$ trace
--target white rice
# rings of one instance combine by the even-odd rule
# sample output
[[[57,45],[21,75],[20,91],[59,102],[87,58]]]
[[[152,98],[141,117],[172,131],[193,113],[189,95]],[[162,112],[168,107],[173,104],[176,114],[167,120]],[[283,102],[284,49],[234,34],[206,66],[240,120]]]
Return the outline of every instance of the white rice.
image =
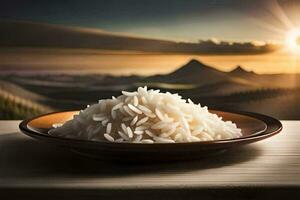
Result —
[[[154,143],[164,143],[187,142],[202,141],[219,140],[236,138],[242,136],[241,129],[237,128],[236,124],[230,121],[224,121],[215,114],[210,113],[207,108],[193,102],[189,98],[187,101],[177,94],[166,93],[162,93],[157,90],[147,90],[147,87],[139,87],[136,91],[132,92],[122,91],[122,95],[116,98],[101,100],[96,104],[89,106],[78,114],[71,120],[62,125],[55,123],[49,133],[54,136],[82,139],[97,141],[106,140],[110,142],[145,143],[149,144]]]

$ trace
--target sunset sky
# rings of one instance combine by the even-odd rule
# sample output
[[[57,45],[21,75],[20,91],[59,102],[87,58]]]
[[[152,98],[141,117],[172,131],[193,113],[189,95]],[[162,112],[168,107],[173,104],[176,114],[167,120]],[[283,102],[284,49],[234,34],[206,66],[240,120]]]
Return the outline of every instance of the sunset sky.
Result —
[[[220,40],[239,41],[274,41],[281,42],[285,40],[286,35],[289,30],[300,28],[300,1],[292,0],[203,0],[191,0],[187,1],[183,0],[151,0],[147,1],[129,0],[124,1],[110,0],[97,0],[81,1],[77,0],[61,1],[56,0],[48,1],[29,0],[25,1],[19,0],[5,0],[1,1],[0,14],[1,18],[8,19],[15,19],[80,26],[104,29],[105,30],[155,38],[170,39],[181,41],[196,41],[200,39],[207,39],[216,38]]]
[[[214,55],[207,55],[199,53],[195,55],[191,54],[170,55],[160,51],[161,55],[109,55],[100,51],[96,53],[84,53],[83,49],[80,56],[74,55],[72,50],[62,53],[56,50],[47,52],[36,50],[27,52],[23,49],[16,49],[8,51],[6,47],[0,50],[0,69],[7,69],[76,69],[95,70],[100,73],[123,74],[137,73],[142,74],[167,73],[183,65],[191,59],[195,58],[224,71],[228,71],[240,65],[245,69],[254,71],[258,73],[300,73],[300,0],[183,0],[91,0],[87,1],[71,0],[60,1],[56,0],[49,1],[29,0],[2,0],[0,8],[0,20],[17,21],[26,23],[37,22],[44,24],[57,24],[62,25],[66,27],[56,26],[60,30],[70,26],[98,29],[102,31],[126,35],[186,42],[195,42],[212,39]],[[15,35],[16,42],[23,39],[28,47],[34,44],[31,39],[42,38],[39,29],[21,28],[16,25],[12,32],[5,34],[8,38],[3,37],[2,41],[6,42]],[[263,42],[272,42],[276,43],[275,51],[256,51],[260,48],[253,44],[256,55],[250,55],[251,51],[245,51],[244,55],[240,55],[240,50],[224,56],[220,52],[233,46],[231,42],[239,42],[241,49],[248,48],[250,42],[258,42],[255,44],[265,44]],[[46,31],[44,36],[49,39],[48,43],[52,44],[57,41],[64,42],[71,37],[66,38],[54,36],[50,41]],[[79,40],[76,48],[80,49],[85,40]],[[159,47],[157,43],[150,45],[139,45],[143,47]],[[95,39],[88,44],[103,44]],[[75,28],[73,33],[78,33],[84,29]],[[104,46],[99,47],[89,46],[90,49],[100,49]],[[24,31],[30,33],[28,38],[24,37]],[[132,42],[122,42],[128,47]],[[7,31],[2,22],[1,29]],[[222,46],[220,51],[215,50],[218,46]],[[65,42],[72,45],[76,42]],[[12,43],[12,47],[19,46]],[[47,39],[41,41],[47,43]]]

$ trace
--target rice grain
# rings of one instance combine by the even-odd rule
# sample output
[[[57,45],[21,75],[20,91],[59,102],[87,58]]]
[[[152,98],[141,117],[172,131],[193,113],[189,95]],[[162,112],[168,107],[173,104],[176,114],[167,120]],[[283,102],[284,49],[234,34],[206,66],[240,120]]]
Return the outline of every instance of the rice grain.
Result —
[[[192,142],[230,139],[243,136],[241,130],[232,121],[225,121],[220,117],[210,112],[206,106],[202,107],[200,104],[196,104],[190,99],[184,100],[179,94],[162,93],[158,90],[147,90],[147,87],[140,87],[135,91],[131,92],[123,91],[121,96],[110,99],[99,100],[97,104],[92,105],[81,111],[70,120],[64,124],[53,124],[53,128],[48,133],[54,136],[99,141],[104,139],[111,142],[157,143]]]

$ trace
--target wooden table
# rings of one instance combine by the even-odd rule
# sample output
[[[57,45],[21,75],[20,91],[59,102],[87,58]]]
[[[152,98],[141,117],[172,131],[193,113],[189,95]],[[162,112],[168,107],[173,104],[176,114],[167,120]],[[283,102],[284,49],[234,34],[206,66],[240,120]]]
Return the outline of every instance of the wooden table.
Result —
[[[294,199],[298,198],[300,189],[300,121],[283,121],[283,131],[278,135],[260,142],[228,151],[223,154],[201,159],[197,161],[169,163],[134,164],[126,163],[111,163],[85,158],[68,151],[30,138],[20,133],[18,129],[19,121],[0,121],[0,196],[15,197],[25,197],[51,199],[58,197],[73,197],[73,199],[87,199],[87,197],[105,197],[111,199],[111,197],[137,199],[182,199],[250,199],[254,198],[266,199],[270,198],[275,199],[281,199],[289,195]]]

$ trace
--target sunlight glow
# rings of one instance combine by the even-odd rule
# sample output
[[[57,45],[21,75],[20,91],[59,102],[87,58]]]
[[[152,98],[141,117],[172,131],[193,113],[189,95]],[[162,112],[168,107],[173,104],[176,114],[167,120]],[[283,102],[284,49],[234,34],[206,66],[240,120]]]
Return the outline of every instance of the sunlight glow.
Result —
[[[298,30],[296,29],[294,29],[292,30],[287,33],[286,40],[286,45],[291,52],[296,53],[300,53],[300,32],[299,28]]]

